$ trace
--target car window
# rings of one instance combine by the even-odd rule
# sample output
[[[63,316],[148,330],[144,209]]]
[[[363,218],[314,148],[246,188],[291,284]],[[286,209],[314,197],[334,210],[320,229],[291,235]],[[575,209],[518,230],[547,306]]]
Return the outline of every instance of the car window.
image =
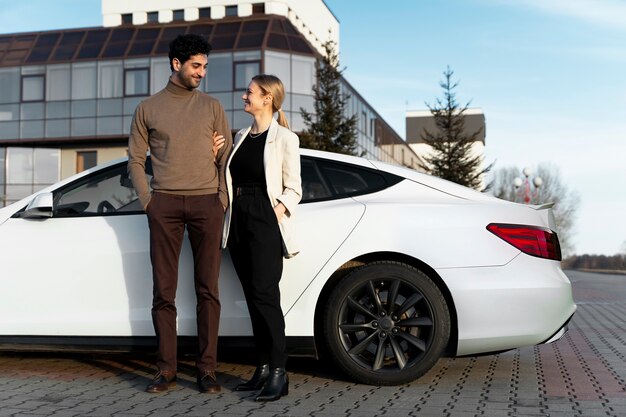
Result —
[[[301,162],[302,172],[302,182],[303,194],[302,203],[341,198],[366,194],[382,190],[402,180],[402,178],[395,175],[346,163],[335,162],[313,158],[303,157]]]
[[[329,187],[324,180],[318,167],[314,161],[302,158],[301,163],[302,190],[303,193],[302,198],[302,202],[321,200],[330,198],[332,194]]]
[[[135,190],[127,174],[127,163],[122,163],[109,168],[102,172],[92,174],[57,191],[54,196],[53,217],[94,216],[140,213],[144,212]],[[151,167],[147,162],[146,166],[148,182],[150,183],[151,175]]]

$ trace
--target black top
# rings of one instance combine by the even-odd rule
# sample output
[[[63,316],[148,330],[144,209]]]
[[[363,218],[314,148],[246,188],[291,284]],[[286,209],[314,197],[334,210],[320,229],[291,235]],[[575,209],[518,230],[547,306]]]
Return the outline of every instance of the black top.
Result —
[[[267,137],[268,131],[266,130],[258,136],[248,134],[244,139],[234,156],[230,164],[230,170],[235,188],[243,186],[258,186],[266,189],[266,183],[263,162],[264,148]]]

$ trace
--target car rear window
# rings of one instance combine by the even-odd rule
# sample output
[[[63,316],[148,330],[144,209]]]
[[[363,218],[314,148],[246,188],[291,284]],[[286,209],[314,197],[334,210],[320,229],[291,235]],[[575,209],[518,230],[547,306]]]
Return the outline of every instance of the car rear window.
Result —
[[[302,182],[303,194],[302,203],[344,198],[376,192],[400,182],[403,178],[395,175],[346,163],[334,162],[315,158],[303,157],[301,162],[302,168]]]

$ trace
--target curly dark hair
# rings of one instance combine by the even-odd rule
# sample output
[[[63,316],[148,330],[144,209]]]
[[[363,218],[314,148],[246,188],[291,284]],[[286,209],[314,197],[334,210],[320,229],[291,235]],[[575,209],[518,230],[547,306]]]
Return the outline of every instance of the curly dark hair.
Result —
[[[187,34],[183,35],[179,35],[169,43],[169,58],[171,71],[175,71],[172,64],[174,58],[176,58],[183,64],[192,56],[200,54],[208,55],[212,48],[205,38],[196,34]]]

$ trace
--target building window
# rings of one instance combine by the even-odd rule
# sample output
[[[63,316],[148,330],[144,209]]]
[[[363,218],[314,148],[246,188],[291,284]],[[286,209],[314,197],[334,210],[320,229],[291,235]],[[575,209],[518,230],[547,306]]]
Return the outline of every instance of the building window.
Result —
[[[183,9],[179,9],[177,10],[173,10],[173,21],[183,21],[184,19],[184,11]]]
[[[235,79],[234,90],[243,90],[247,89],[249,83],[252,77],[260,73],[260,61],[248,61],[246,62],[234,62]]]
[[[6,206],[5,187],[5,171],[6,163],[5,158],[6,148],[0,147],[0,207]]]
[[[211,8],[209,7],[205,7],[203,8],[199,8],[199,18],[205,18],[210,19],[211,17]]]
[[[231,92],[233,84],[233,59],[232,54],[216,54],[211,56],[208,62],[206,81],[207,92]]]
[[[20,100],[20,68],[0,68],[0,103],[18,103]]]
[[[292,55],[291,66],[291,73],[295,75],[291,78],[291,91],[295,93],[308,95],[312,94],[313,85],[315,81],[315,59],[311,58]]]
[[[255,14],[265,14],[265,4],[263,3],[256,3],[252,5],[252,13]]]
[[[158,12],[148,12],[147,15],[147,22],[150,23],[158,23]]]
[[[43,101],[45,96],[45,77],[42,73],[42,75],[28,75],[22,76],[22,101]]]
[[[238,10],[236,5],[232,5],[234,6],[226,6],[225,9],[225,15],[226,17],[237,16],[238,14]]]
[[[71,69],[69,64],[63,64],[61,65],[48,65],[46,75],[46,101],[53,101],[70,100]]]
[[[32,184],[33,160],[33,149],[31,148],[12,147],[7,149],[7,184]]]
[[[128,13],[130,14],[122,14],[122,25],[132,25],[133,21],[132,14]]]
[[[60,157],[60,153],[59,149],[41,148],[34,148],[34,166],[33,181],[35,188],[41,188],[50,184],[56,183],[59,179]]]
[[[10,147],[6,149],[6,193],[5,200],[6,204],[14,202],[58,181],[59,179],[60,153],[59,149],[41,148],[32,148]]]
[[[71,97],[73,100],[94,99],[97,97],[97,89],[98,85],[97,80],[97,67],[95,62],[93,63],[78,63],[72,64],[71,87]]]
[[[33,148],[24,148],[14,147],[12,148],[7,148],[6,163],[7,168],[6,189],[6,203],[9,204],[20,199],[32,194],[33,166]]]
[[[101,61],[98,63],[99,81],[99,98],[104,98],[123,97],[123,65],[121,61]]]
[[[124,96],[144,96],[149,94],[149,68],[134,68],[132,69],[125,69],[124,84]]]
[[[76,172],[78,173],[96,166],[97,164],[97,151],[79,151],[76,155]]]

